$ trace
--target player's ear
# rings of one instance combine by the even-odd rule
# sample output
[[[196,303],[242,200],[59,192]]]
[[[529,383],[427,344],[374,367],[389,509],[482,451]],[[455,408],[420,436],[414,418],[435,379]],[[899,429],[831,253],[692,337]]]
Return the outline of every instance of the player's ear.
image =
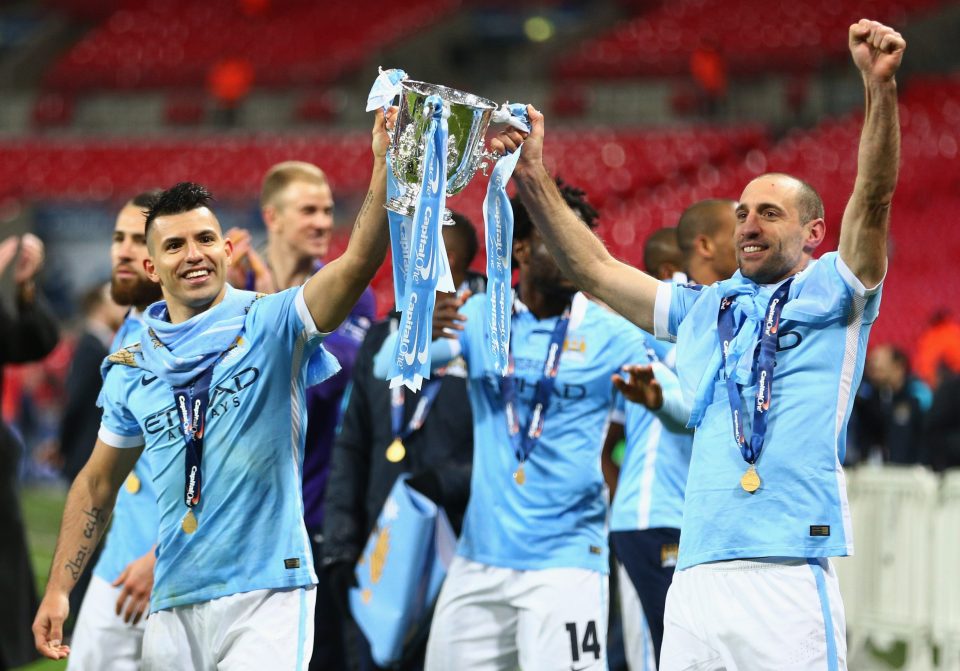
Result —
[[[694,249],[697,255],[707,259],[713,258],[715,250],[713,242],[707,235],[701,234],[695,237],[694,242]]]
[[[806,223],[805,228],[807,229],[806,234],[804,247],[811,251],[817,248],[825,240],[826,226],[823,218],[818,218]]]
[[[143,266],[146,273],[149,279],[155,283],[162,284],[161,280],[158,273],[156,272],[156,268],[151,258],[148,257],[143,260]]]
[[[233,259],[233,241],[229,238],[224,238],[224,250],[226,258],[226,264],[228,267],[232,265]]]

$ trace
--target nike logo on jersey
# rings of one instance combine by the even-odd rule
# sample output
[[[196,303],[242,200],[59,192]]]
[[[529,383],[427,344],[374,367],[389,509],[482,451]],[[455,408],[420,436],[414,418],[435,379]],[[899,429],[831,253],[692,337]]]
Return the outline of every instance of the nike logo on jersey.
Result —
[[[144,386],[148,385],[155,381],[158,378],[155,376],[151,376],[143,375],[140,379],[141,385]]]

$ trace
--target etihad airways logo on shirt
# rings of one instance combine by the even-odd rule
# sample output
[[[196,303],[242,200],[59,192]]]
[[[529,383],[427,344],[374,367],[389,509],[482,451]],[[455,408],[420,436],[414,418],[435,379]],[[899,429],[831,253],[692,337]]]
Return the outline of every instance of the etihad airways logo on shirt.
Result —
[[[210,398],[205,417],[197,424],[197,436],[202,438],[206,419],[213,420],[240,406],[243,398],[247,392],[260,378],[260,370],[255,367],[249,367],[239,371],[235,374],[220,381],[210,389]],[[185,426],[184,420],[186,404],[181,408],[171,405],[161,411],[148,415],[143,423],[144,434],[168,442],[183,443],[183,434],[180,426]],[[162,438],[158,438],[162,433],[167,433]],[[169,398],[166,392],[162,398]]]

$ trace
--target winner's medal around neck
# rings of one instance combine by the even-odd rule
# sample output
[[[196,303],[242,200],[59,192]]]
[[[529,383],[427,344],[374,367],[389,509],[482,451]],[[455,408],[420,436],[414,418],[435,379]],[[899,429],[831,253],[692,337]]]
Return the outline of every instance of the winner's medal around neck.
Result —
[[[794,278],[789,278],[774,291],[768,304],[760,334],[757,362],[757,392],[754,400],[752,436],[746,439],[742,418],[743,406],[740,396],[740,387],[735,378],[736,363],[730,371],[727,365],[728,349],[742,326],[737,324],[733,311],[736,296],[731,295],[722,299],[718,312],[717,327],[723,371],[732,421],[733,437],[748,468],[740,479],[740,488],[752,495],[761,489],[761,483],[756,464],[762,452],[767,426],[768,416],[772,406],[773,379],[776,360],[777,336],[781,311],[789,296],[789,290]]]
[[[187,511],[186,515],[183,518],[181,524],[182,529],[186,534],[191,535],[198,529],[198,521],[192,509]]]
[[[513,474],[513,478],[515,482],[518,486],[523,486],[526,481],[524,466],[524,462],[521,462],[516,470]]]
[[[395,438],[386,451],[386,459],[392,463],[397,463],[403,460],[406,454],[406,450],[400,438]]]
[[[128,476],[125,482],[125,488],[127,492],[131,494],[135,494],[139,492],[141,488],[142,484],[140,478],[132,471]]]
[[[743,490],[751,494],[755,493],[761,487],[761,481],[758,473],[755,464],[751,464],[740,480],[740,485]]]

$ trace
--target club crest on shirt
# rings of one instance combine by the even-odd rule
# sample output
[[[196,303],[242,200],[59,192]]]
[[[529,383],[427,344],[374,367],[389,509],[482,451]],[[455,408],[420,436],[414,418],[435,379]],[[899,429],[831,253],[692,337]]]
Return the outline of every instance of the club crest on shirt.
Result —
[[[109,362],[132,367],[137,367],[135,360],[135,353],[139,351],[141,346],[137,343],[123,348],[111,354],[107,358]]]
[[[586,357],[587,346],[586,339],[582,336],[575,335],[565,339],[563,347],[563,355],[566,360],[575,361],[584,361]]]

